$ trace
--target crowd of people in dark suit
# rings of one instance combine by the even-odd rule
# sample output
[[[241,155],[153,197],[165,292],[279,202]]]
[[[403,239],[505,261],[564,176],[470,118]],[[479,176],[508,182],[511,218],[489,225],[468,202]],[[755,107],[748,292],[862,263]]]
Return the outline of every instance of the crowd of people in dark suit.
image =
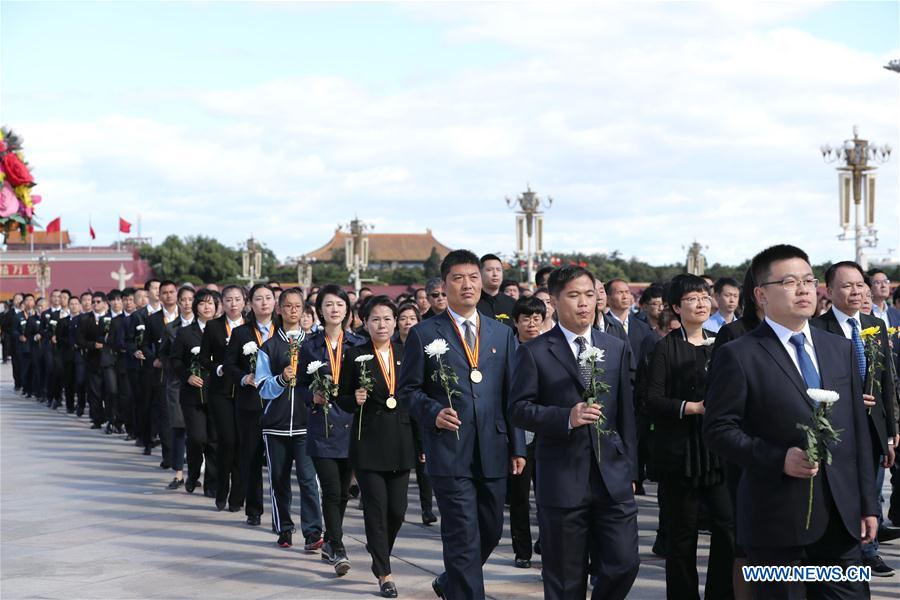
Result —
[[[343,541],[343,520],[350,497],[360,497],[372,572],[383,598],[400,595],[391,572],[391,552],[406,516],[410,477],[415,472],[425,525],[440,522],[445,570],[431,583],[436,596],[453,600],[486,597],[482,567],[501,539],[507,505],[516,567],[530,568],[534,552],[540,553],[545,598],[627,598],[639,571],[637,501],[648,481],[658,482],[659,525],[652,551],[665,559],[667,598],[864,598],[869,590],[864,581],[748,581],[742,567],[760,565],[866,566],[873,576],[892,576],[877,547],[900,537],[900,494],[892,493],[885,521],[881,493],[887,471],[895,491],[900,479],[894,460],[898,442],[897,347],[900,299],[885,274],[844,260],[827,268],[822,295],[805,252],[782,244],[756,254],[742,282],[684,274],[642,290],[636,304],[632,286],[622,278],[602,282],[583,266],[546,267],[537,273],[533,289],[504,279],[501,258],[457,249],[443,259],[440,277],[397,299],[333,285],[282,289],[276,284],[198,287],[151,279],[142,288],[73,294],[55,289],[46,299],[18,293],[0,316],[4,361],[11,359],[15,390],[54,409],[89,417],[92,428],[134,443],[145,455],[161,452],[160,468],[173,471],[167,489],[206,494],[219,511],[243,512],[248,526],[262,525],[264,488],[270,491],[271,527],[279,547],[293,547],[292,477],[300,488],[299,528],[304,551],[318,554],[342,577],[353,566]],[[840,434],[816,460],[802,427],[816,427],[822,413]],[[710,534],[705,585],[698,576],[698,536]],[[838,395],[835,404],[820,404],[821,390]],[[537,538],[532,533],[532,488],[536,506]]]

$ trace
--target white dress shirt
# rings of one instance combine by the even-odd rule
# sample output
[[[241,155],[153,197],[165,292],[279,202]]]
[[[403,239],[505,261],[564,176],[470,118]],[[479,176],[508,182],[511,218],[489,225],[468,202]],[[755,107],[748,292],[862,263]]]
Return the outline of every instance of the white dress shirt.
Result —
[[[845,313],[832,306],[832,311],[847,339],[852,339],[852,329],[848,321],[851,317],[856,320],[857,329],[861,330],[862,327],[859,310],[851,316]]]
[[[471,317],[467,318],[460,315],[448,307],[447,311],[458,327],[464,338],[465,334],[465,330],[464,323],[467,321],[474,325],[476,336],[478,335],[479,317],[478,311],[476,309]]]
[[[818,364],[817,357],[813,343],[810,328],[808,321],[804,322],[804,326],[800,332],[795,332],[772,320],[767,316],[765,320],[773,330],[790,357],[802,378],[802,372],[800,370],[796,347],[790,341],[791,336],[797,333],[803,333],[805,338],[804,347],[818,373],[822,374]]]
[[[559,327],[565,337],[569,347],[577,361],[579,356],[580,350],[579,346],[575,340],[579,337],[583,337],[586,342],[586,348],[592,347],[592,342],[591,329],[589,326],[584,333],[579,334],[571,331],[564,327],[560,323]]]

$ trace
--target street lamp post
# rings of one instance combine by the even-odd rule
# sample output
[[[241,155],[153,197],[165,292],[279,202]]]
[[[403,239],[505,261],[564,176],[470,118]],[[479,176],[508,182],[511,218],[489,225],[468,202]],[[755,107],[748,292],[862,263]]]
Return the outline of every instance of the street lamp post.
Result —
[[[543,203],[548,208],[552,207],[553,199],[549,196],[543,201],[527,184],[527,189],[516,199],[505,198],[508,207],[518,209],[516,215],[516,254],[518,258],[524,257],[526,261],[527,282],[529,286],[533,284],[534,276],[534,259],[543,256],[543,214],[540,208]]]
[[[369,240],[365,232],[374,228],[374,226],[369,224],[364,223],[357,217],[352,220],[349,225],[350,236],[345,240],[345,259],[346,267],[350,272],[350,279],[354,286],[354,289],[358,297],[361,287],[361,271],[368,267],[369,251]]]
[[[841,166],[837,167],[839,174],[840,224],[844,231],[838,238],[842,240],[847,240],[847,230],[850,224],[850,203],[854,204],[854,226],[855,260],[861,267],[866,268],[863,247],[876,247],[878,240],[875,225],[875,177],[874,170],[878,168],[868,163],[873,162],[884,163],[889,159],[892,149],[888,144],[880,146],[858,137],[858,126],[853,126],[853,139],[846,140],[839,146],[834,148],[826,144],[819,148],[826,163],[841,162]]]
[[[261,277],[262,269],[262,253],[256,240],[252,237],[246,241],[246,245],[242,253],[242,275],[241,279],[247,280],[250,287],[263,278]]]
[[[40,291],[41,297],[46,297],[46,289],[50,286],[51,270],[46,252],[42,252],[38,260],[38,267],[36,275],[36,284]]]

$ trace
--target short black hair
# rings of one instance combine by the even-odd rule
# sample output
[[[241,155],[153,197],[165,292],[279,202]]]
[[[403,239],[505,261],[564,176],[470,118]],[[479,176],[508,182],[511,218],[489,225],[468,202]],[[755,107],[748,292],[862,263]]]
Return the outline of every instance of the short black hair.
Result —
[[[245,303],[247,302],[247,297],[246,290],[242,286],[234,284],[229,284],[224,287],[221,293],[223,299],[229,291],[234,290],[238,290],[243,298]]]
[[[596,279],[591,271],[586,268],[575,265],[567,265],[554,270],[551,274],[548,281],[549,292],[551,296],[558,297],[564,289],[568,283],[578,278],[585,276],[589,277],[594,286],[596,282]]]
[[[748,330],[755,328],[760,322],[757,312],[757,307],[754,295],[755,282],[752,267],[748,267],[745,273],[743,284],[741,291],[741,320],[745,322]]]
[[[286,301],[285,298],[289,295],[297,295],[301,298],[301,302],[305,302],[305,297],[302,290],[298,287],[291,287],[283,290],[278,300],[278,306],[282,307]]]
[[[662,285],[652,284],[643,290],[639,299],[639,304],[642,305],[648,304],[652,300],[658,298],[662,299],[664,296],[664,289]]]
[[[461,249],[454,250],[447,254],[442,261],[440,270],[442,280],[446,280],[451,268],[457,265],[473,265],[481,269],[481,263],[476,255],[469,250]]]
[[[107,300],[110,301],[117,299],[121,299],[123,295],[121,291],[117,289],[115,289],[110,291],[107,295]]]
[[[345,303],[346,309],[345,317],[341,325],[345,328],[352,318],[353,313],[348,294],[341,286],[334,284],[328,284],[320,289],[316,299],[316,312],[320,322],[324,327],[325,319],[322,310],[322,306],[327,295],[333,295],[338,297]]]
[[[714,293],[721,294],[725,286],[729,286],[737,288],[738,290],[742,289],[739,283],[734,277],[719,277],[715,282],[713,288]]]
[[[503,267],[503,262],[497,254],[492,254],[489,252],[477,260],[483,268],[485,262],[491,260],[495,260],[500,263],[500,266]]]
[[[107,301],[107,297],[106,294],[101,291],[94,291],[91,295],[92,300],[99,298],[100,299],[105,302]]]
[[[185,293],[190,292],[196,294],[196,292],[195,288],[187,285],[183,285],[182,287],[178,289],[177,294],[177,300],[180,300]],[[195,300],[196,296],[195,294]]]
[[[887,273],[883,270],[879,268],[875,267],[876,268],[870,268],[870,269],[866,271],[866,276],[867,275],[871,278],[878,274],[882,274],[886,276],[887,278]]]
[[[611,295],[612,291],[612,287],[614,283],[620,282],[624,283],[628,286],[628,282],[622,278],[612,278],[604,283],[604,289],[607,295]]]
[[[83,299],[85,296],[89,296],[92,297],[92,292],[88,291],[84,291],[79,295],[79,299]],[[27,294],[30,295],[32,294]]]
[[[151,278],[145,282],[143,289],[148,292],[150,288],[153,283],[160,283],[160,288],[161,286],[161,282],[159,279],[155,278]]]
[[[691,274],[679,274],[674,277],[671,282],[668,289],[668,305],[673,306],[680,304],[681,300],[686,294],[694,292],[702,292],[709,293],[709,285],[703,277]]]
[[[417,322],[421,322],[422,319],[420,310],[419,310],[417,305],[413,302],[407,302],[399,304],[397,312],[397,319],[404,312],[410,310],[414,311],[416,318]]]
[[[758,253],[752,260],[750,267],[753,273],[753,277],[756,286],[766,282],[771,274],[771,267],[773,263],[796,258],[802,259],[809,264],[809,257],[805,252],[796,246],[785,244],[778,244],[767,248]]]
[[[517,282],[513,280],[507,279],[502,281],[499,289],[502,291],[504,290],[508,287],[513,286],[518,288],[519,286]]]
[[[32,293],[31,293],[25,293],[23,296],[23,300],[29,298],[30,296],[33,300],[34,296]]]
[[[519,298],[515,303],[512,310],[512,319],[515,324],[520,316],[530,316],[538,314],[544,319],[546,319],[546,305],[542,300],[533,296]]]
[[[829,266],[825,273],[825,279],[826,287],[830,287],[834,280],[837,270],[841,268],[850,268],[858,271],[865,281],[867,276],[859,264],[853,261],[840,261]]]
[[[206,288],[202,288],[196,291],[192,304],[192,311],[195,316],[197,315],[197,308],[200,303],[211,297],[213,301],[217,311],[220,305],[221,297],[219,293],[213,290],[210,290]],[[181,294],[181,290],[179,290],[179,299]]]
[[[557,267],[549,266],[545,266],[536,271],[534,284],[539,287],[546,285],[545,278],[549,277],[549,274]]]
[[[373,295],[367,299],[360,309],[360,317],[364,322],[367,321],[373,310],[378,306],[383,306],[389,308],[393,315],[395,320],[397,320],[399,313],[397,306],[389,296],[385,295]]]
[[[66,288],[64,288],[59,291],[62,293],[64,293],[70,296],[70,297],[72,296],[72,292],[68,289]]]
[[[168,279],[163,281],[160,284],[160,290],[164,287],[172,286],[173,287],[178,288],[178,286],[176,282]]]
[[[252,299],[255,294],[255,292],[261,289],[266,289],[271,292],[274,298],[275,293],[273,289],[269,284],[265,283],[258,283],[251,287],[248,296],[249,300],[252,301]]]
[[[132,287],[127,287],[122,290],[122,296],[125,297],[134,296],[135,294],[135,289]]]

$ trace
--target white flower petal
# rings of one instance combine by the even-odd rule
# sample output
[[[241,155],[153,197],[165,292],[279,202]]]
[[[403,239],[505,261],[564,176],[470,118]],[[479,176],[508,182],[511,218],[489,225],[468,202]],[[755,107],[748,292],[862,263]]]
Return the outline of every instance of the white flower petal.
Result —
[[[374,355],[368,354],[364,355],[362,355],[358,356],[355,360],[355,362],[360,363],[362,363],[370,361],[374,359]]]

